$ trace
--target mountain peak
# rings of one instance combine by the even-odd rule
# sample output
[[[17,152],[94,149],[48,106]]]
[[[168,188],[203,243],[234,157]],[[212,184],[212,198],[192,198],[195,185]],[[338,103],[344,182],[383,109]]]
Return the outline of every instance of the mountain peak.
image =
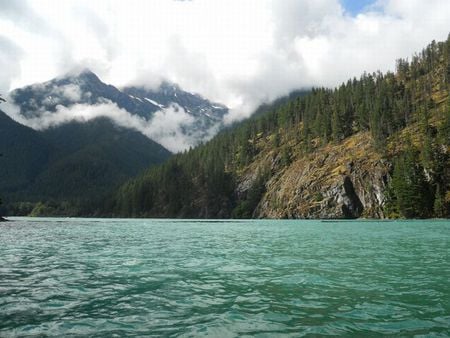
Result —
[[[223,117],[228,111],[226,107],[220,104],[209,101],[205,98],[185,91],[176,84],[164,81],[157,90],[149,90],[143,87],[128,87],[120,89],[105,83],[94,73],[88,67],[71,72],[42,84],[29,86],[13,91],[11,96],[19,107],[22,115],[27,118],[44,118],[43,112],[58,113],[59,107],[65,107],[69,110],[74,105],[96,106],[109,102],[132,115],[138,116],[149,123],[157,123],[164,125],[164,129],[154,133],[151,138],[173,151],[181,150],[178,146],[173,146],[172,141],[174,132],[189,146],[194,146],[201,141],[208,139],[211,134],[222,127]],[[104,113],[113,119],[116,117]],[[163,113],[155,114],[161,110]]]
[[[171,82],[165,81],[163,81],[160,85],[159,90],[164,90],[173,92],[180,91],[181,91],[181,89],[178,85]]]
[[[65,78],[68,78],[80,80],[84,82],[98,82],[96,83],[102,82],[97,75],[88,68],[85,68],[80,71],[75,73],[70,73],[65,76]]]

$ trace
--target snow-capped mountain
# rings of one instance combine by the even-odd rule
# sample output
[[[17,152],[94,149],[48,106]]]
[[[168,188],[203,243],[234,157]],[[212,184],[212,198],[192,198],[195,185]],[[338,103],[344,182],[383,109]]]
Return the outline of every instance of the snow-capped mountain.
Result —
[[[157,90],[149,90],[143,87],[126,87],[122,91],[134,99],[142,102],[145,101],[161,109],[168,108],[174,103],[183,108],[185,112],[192,116],[201,124],[205,127],[210,127],[218,123],[222,122],[223,117],[228,111],[226,106],[216,103],[212,103],[198,95],[183,91],[177,84],[171,84],[167,82],[163,82]]]
[[[195,145],[212,137],[222,127],[223,117],[228,111],[227,107],[217,103],[213,103],[198,95],[184,91],[177,85],[165,82],[156,90],[150,90],[143,87],[128,87],[120,89],[102,82],[94,73],[87,69],[77,74],[71,74],[48,81],[44,83],[36,84],[17,89],[10,93],[11,100],[20,108],[20,113],[26,120],[31,121],[29,125],[33,127],[39,125],[44,128],[70,122],[71,118],[80,121],[80,114],[87,113],[83,115],[82,121],[88,121],[93,117],[101,116],[110,118],[123,127],[134,128],[173,151],[179,151]],[[120,121],[116,121],[118,115],[111,112],[117,108],[120,112]],[[92,112],[93,107],[98,108],[100,105],[104,108],[101,112]],[[40,123],[39,119],[51,119],[51,123]]]

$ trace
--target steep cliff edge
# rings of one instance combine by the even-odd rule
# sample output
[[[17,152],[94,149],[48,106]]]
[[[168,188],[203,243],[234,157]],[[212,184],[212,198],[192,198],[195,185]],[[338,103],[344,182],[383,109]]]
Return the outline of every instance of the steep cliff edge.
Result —
[[[375,151],[370,133],[359,133],[346,139],[342,144],[329,144],[319,150],[305,156],[299,156],[288,166],[280,166],[276,165],[280,153],[274,152],[265,157],[264,165],[271,165],[273,176],[266,182],[266,191],[254,213],[253,217],[264,218],[355,218],[361,217],[381,218],[385,216],[383,210],[384,196],[390,164]],[[253,166],[242,177],[238,190],[243,191],[255,175]]]

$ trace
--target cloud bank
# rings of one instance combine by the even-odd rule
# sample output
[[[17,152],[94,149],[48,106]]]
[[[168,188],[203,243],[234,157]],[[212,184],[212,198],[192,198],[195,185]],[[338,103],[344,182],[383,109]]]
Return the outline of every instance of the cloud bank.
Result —
[[[82,123],[101,117],[107,118],[120,127],[130,128],[140,132],[149,138],[159,143],[172,152],[177,153],[186,150],[210,139],[219,131],[222,125],[219,121],[208,127],[199,128],[200,121],[192,115],[190,111],[175,103],[165,106],[145,97],[145,99],[159,106],[159,110],[152,113],[150,117],[144,117],[129,112],[125,109],[121,108],[115,103],[103,97],[94,97],[90,91],[83,90],[77,82],[60,84],[48,83],[40,83],[29,86],[25,90],[30,90],[33,94],[26,93],[27,100],[23,102],[20,106],[16,104],[14,95],[6,96],[6,102],[2,104],[0,108],[15,120],[20,123],[36,130],[44,130],[74,121]],[[142,99],[131,96],[135,99]]]
[[[122,85],[139,84],[154,88],[164,79],[177,83],[186,90],[199,93],[213,101],[221,102],[232,108],[228,121],[247,117],[257,105],[274,99],[294,89],[316,86],[334,86],[365,71],[393,70],[396,58],[409,56],[433,40],[444,40],[449,32],[450,0],[378,0],[356,15],[350,14],[339,0],[203,0],[181,1],[161,0],[149,1],[131,0],[127,1],[51,0],[30,1],[20,0],[0,0],[0,66],[2,70],[0,93],[16,87],[47,80],[80,66],[89,67],[107,82],[118,86]]]
[[[82,123],[87,122],[100,117],[104,117],[108,118],[118,126],[133,129],[139,132],[162,145],[167,149],[173,152],[178,152],[183,151],[197,144],[200,138],[197,134],[187,135],[182,130],[189,127],[196,121],[193,117],[184,111],[184,109],[178,105],[174,104],[167,108],[155,112],[151,119],[148,120],[140,116],[131,114],[127,111],[118,107],[117,104],[107,100],[103,100],[96,104],[82,104],[78,103],[68,107],[61,105],[57,105],[55,111],[41,111],[37,117],[27,118],[20,114],[17,107],[5,105],[6,111],[18,122],[36,130],[43,130],[73,121]],[[211,130],[209,134],[213,136],[215,131]]]

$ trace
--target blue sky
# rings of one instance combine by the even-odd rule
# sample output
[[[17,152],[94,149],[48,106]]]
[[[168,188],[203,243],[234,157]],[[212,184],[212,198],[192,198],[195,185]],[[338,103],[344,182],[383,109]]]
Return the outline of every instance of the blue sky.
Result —
[[[344,7],[350,14],[355,15],[359,13],[366,7],[372,4],[376,1],[374,0],[341,0],[342,3]]]

